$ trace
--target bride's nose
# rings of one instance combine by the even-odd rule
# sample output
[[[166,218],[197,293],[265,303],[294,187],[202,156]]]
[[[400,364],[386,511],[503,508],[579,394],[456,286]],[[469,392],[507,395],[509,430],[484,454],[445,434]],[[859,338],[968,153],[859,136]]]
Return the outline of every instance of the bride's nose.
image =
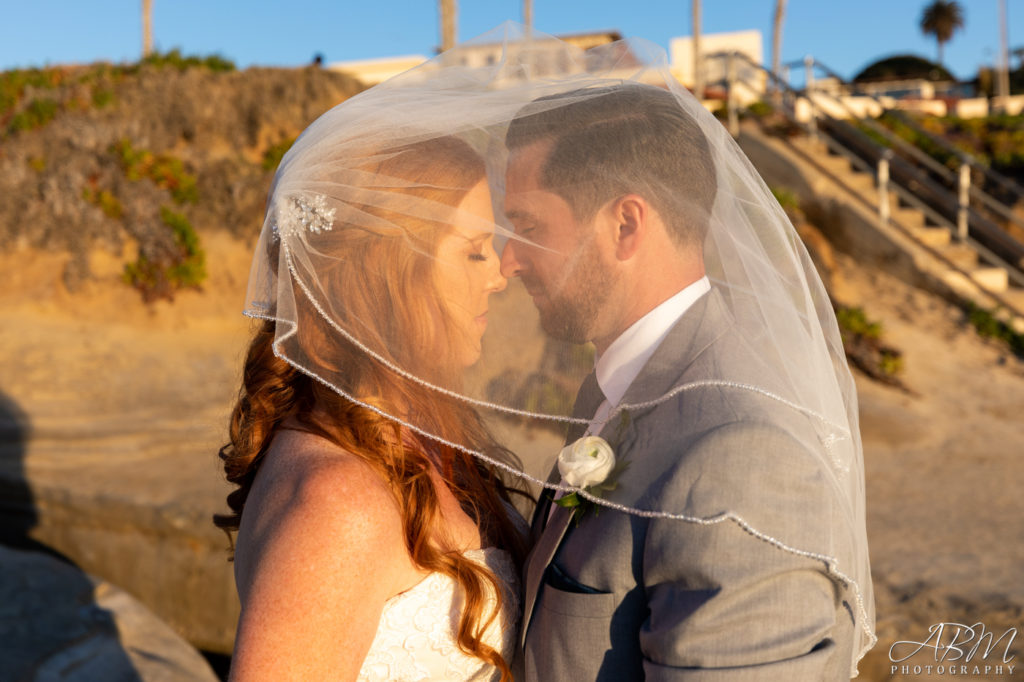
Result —
[[[494,293],[499,292],[505,289],[507,285],[507,280],[503,273],[502,267],[498,258],[493,258],[488,261],[495,264],[488,273],[488,276],[486,288],[489,293]]]

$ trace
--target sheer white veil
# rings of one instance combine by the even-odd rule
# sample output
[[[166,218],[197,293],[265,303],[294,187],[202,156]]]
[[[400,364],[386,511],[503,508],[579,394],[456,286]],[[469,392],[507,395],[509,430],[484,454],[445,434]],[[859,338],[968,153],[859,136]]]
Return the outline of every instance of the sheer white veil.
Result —
[[[513,239],[520,248],[549,249],[514,231],[502,213],[510,127],[527,116],[590,103],[613,93],[657,90],[656,100],[670,102],[706,148],[705,176],[647,182],[642,191],[653,197],[672,197],[677,210],[703,226],[702,251],[708,278],[737,335],[757,351],[756,362],[721,363],[713,375],[670,387],[645,404],[620,403],[610,418],[711,388],[771,402],[799,416],[816,439],[806,450],[825,490],[838,531],[819,540],[777,529],[767,510],[736,505],[727,509],[693,509],[683,506],[645,507],[642,499],[623,501],[576,491],[593,502],[629,513],[693,523],[736,523],[780,550],[822,560],[850,606],[858,631],[851,668],[875,642],[873,597],[865,527],[863,459],[855,391],[830,301],[805,249],[782,208],[722,125],[671,76],[661,48],[642,41],[622,41],[584,51],[536,31],[526,40],[520,28],[510,23],[339,104],[308,127],[284,158],[275,176],[249,282],[245,314],[276,321],[275,353],[351,401],[389,417],[423,437],[475,454],[486,465],[535,486],[567,489],[548,480],[557,451],[518,454],[523,462],[498,457],[444,430],[434,415],[409,410],[367,385],[365,373],[331,360],[324,345],[342,344],[396,384],[435,396],[439,410],[452,401],[471,408],[504,433],[561,432],[590,420],[572,414],[577,388],[593,369],[594,347],[548,337],[523,283],[517,278],[489,293],[479,359],[466,368],[448,356],[448,351],[463,342],[459,314],[481,315],[481,310],[460,311],[436,305],[437,291],[427,272],[442,265],[436,246],[447,225],[471,235],[492,235],[497,253]],[[466,209],[461,200],[485,177],[495,217]],[[473,264],[497,257],[481,251]],[[403,264],[381,263],[382,252]],[[622,186],[634,187],[633,178],[621,177]]]

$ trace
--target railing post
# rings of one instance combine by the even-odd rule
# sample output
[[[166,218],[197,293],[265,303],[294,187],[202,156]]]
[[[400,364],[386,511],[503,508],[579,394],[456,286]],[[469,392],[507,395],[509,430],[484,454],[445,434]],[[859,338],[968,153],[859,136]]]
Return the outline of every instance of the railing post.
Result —
[[[882,225],[888,225],[890,221],[890,206],[888,186],[889,182],[889,163],[892,156],[892,150],[886,149],[878,161],[877,174],[879,201],[879,220]]]
[[[807,55],[804,60],[806,73],[805,78],[805,94],[807,98],[809,106],[810,114],[808,125],[809,134],[813,139],[817,139],[817,120],[816,107],[812,97],[812,93],[814,85],[814,74],[813,72],[814,62],[813,56]]]
[[[785,64],[782,68],[781,79],[788,87],[791,83],[790,72],[790,66]],[[782,95],[783,102],[788,105],[792,101],[792,97],[789,93],[788,88],[782,87],[782,83],[776,82],[780,90],[783,94]]]
[[[728,129],[730,133],[734,138],[738,136],[739,132],[739,126],[737,106],[736,87],[737,76],[736,69],[736,52],[729,52],[727,60],[727,79],[728,83],[727,96],[728,122]]]
[[[962,162],[959,169],[957,231],[957,238],[961,241],[965,241],[968,236],[968,218],[971,166],[966,162]]]

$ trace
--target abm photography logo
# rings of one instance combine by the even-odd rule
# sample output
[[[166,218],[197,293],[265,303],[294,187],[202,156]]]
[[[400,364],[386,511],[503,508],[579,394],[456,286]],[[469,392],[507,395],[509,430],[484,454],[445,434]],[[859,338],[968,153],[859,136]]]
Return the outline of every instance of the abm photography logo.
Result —
[[[1018,632],[1018,628],[1010,628],[1001,633],[987,630],[983,623],[968,625],[956,623],[942,622],[929,627],[928,636],[921,641],[903,640],[895,642],[890,648],[891,674],[966,676],[990,675],[995,676],[1012,675],[1017,667],[1010,649]]]

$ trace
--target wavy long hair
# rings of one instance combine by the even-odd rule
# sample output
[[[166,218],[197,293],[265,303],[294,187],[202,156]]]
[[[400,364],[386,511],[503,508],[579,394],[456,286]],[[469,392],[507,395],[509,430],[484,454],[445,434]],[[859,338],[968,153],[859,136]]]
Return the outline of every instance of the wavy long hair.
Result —
[[[274,347],[277,323],[267,320],[258,328],[248,350],[239,397],[230,418],[230,442],[219,450],[227,479],[238,487],[226,497],[231,513],[214,516],[214,524],[230,533],[239,529],[247,497],[275,434],[288,425],[324,438],[369,463],[389,486],[401,516],[406,547],[417,567],[450,576],[461,588],[464,600],[456,639],[461,650],[499,668],[503,680],[511,679],[508,662],[482,638],[501,610],[503,588],[490,570],[454,551],[441,550],[443,533],[438,497],[430,472],[436,469],[467,514],[475,520],[484,543],[509,549],[519,567],[526,552],[525,541],[511,519],[506,505],[515,491],[495,469],[470,454],[409,431],[394,421],[356,403],[278,356]],[[432,284],[432,254],[450,226],[439,220],[416,219],[379,203],[357,208],[402,228],[392,234],[341,225],[319,237],[318,248],[332,254],[335,265],[318,274],[320,290],[328,301],[343,301],[342,322],[360,325],[360,338],[386,361],[448,386],[457,386],[462,369],[445,360],[447,340],[455,328]],[[466,404],[401,377],[339,334],[309,300],[296,293],[295,319],[300,333],[287,339],[288,357],[303,356],[302,366],[321,368],[328,373],[344,373],[346,384],[360,400],[388,414],[413,415],[422,430],[501,459],[513,456],[494,442],[476,411]],[[401,201],[420,199],[454,208],[485,175],[483,160],[465,143],[449,136],[409,145],[377,155],[367,168],[375,175],[403,180],[391,189]],[[495,610],[485,609],[489,590],[499,599]],[[387,343],[396,339],[418,339],[417,345]]]

